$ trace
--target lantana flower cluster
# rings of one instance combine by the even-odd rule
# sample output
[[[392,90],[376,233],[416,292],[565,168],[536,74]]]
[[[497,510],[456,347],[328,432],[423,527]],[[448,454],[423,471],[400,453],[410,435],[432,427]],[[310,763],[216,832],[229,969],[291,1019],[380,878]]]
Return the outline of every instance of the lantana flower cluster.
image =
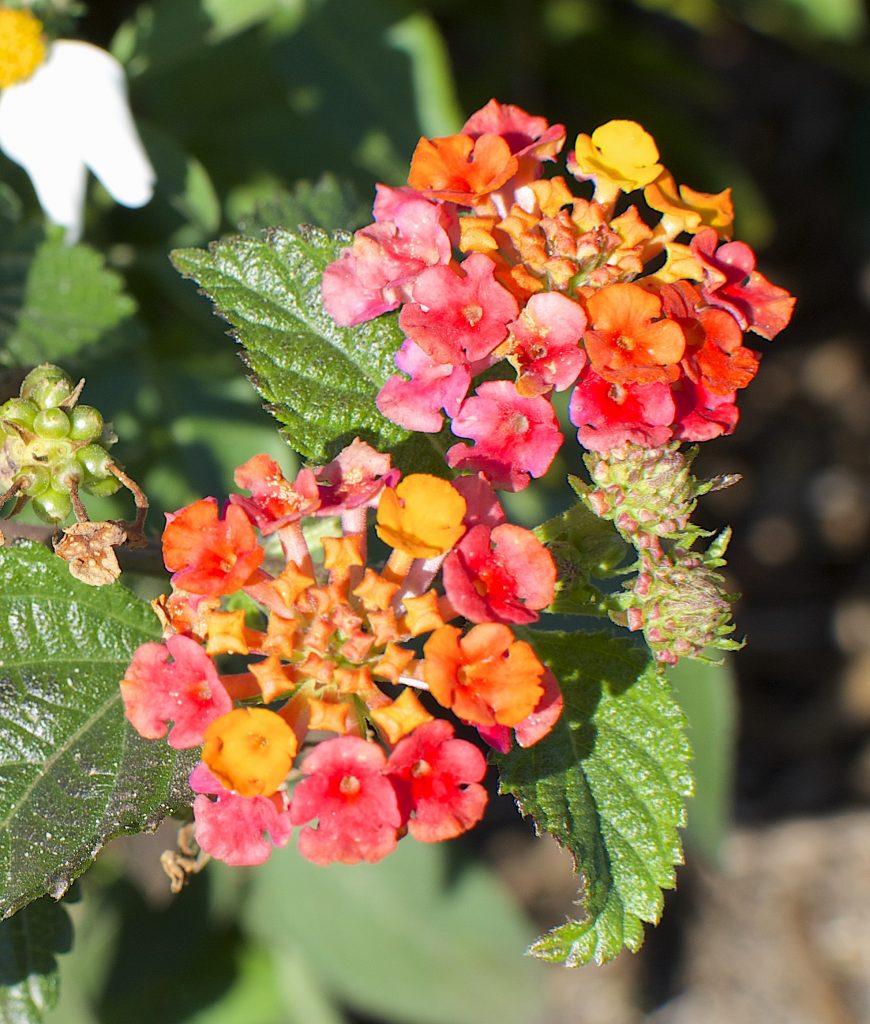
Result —
[[[180,749],[201,747],[201,760],[192,774],[196,841],[206,853],[232,864],[260,864],[300,826],[299,851],[315,863],[375,861],[390,853],[406,833],[425,843],[454,838],[479,822],[486,803],[484,754],[474,743],[456,737],[453,723],[434,714],[444,708],[498,749],[534,744],[553,727],[563,705],[556,681],[527,642],[516,637],[512,627],[532,622],[553,599],[556,571],[550,553],[530,531],[510,524],[490,484],[478,474],[450,482],[421,473],[402,477],[389,458],[358,439],[326,466],[302,468],[291,482],[268,455],[255,456],[235,471],[238,488],[221,510],[215,498],[204,498],[168,516],[162,544],[173,592],[154,603],[164,625],[164,640],[139,647],[120,685],[127,717],[141,735]],[[367,522],[372,512],[389,555],[379,569],[367,564]],[[304,528],[320,517],[336,517],[338,533],[309,546]]]
[[[378,187],[373,224],[356,232],[353,242],[323,274],[322,292],[326,309],[340,325],[351,326],[397,309],[405,340],[396,357],[397,373],[381,389],[377,405],[386,417],[412,431],[436,432],[446,417],[459,441],[446,453],[450,467],[483,474],[497,487],[518,491],[546,472],[563,440],[550,397],[571,388],[569,415],[583,447],[603,453],[627,443],[652,448],[671,442],[704,440],[733,431],[738,418],[737,392],[748,385],[757,371],[759,355],[744,344],[745,331],[772,340],[790,319],[794,298],[757,272],[752,248],[732,238],[733,213],[730,190],[710,195],[679,184],[661,162],[655,140],[636,122],[616,119],[577,139],[566,163],[571,177],[592,186],[585,198],[574,195],[564,176],[543,177],[544,165],[556,159],[566,140],[565,127],[493,100],[469,118],[458,135],[419,140],[405,188]]]

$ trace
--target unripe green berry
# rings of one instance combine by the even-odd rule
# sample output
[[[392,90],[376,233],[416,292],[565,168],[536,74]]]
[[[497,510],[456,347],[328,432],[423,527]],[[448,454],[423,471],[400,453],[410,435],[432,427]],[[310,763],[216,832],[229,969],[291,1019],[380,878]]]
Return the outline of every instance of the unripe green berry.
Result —
[[[96,408],[89,406],[77,406],[69,411],[70,427],[69,437],[73,440],[90,442],[97,440],[101,435],[103,428],[103,418],[101,414]]]
[[[44,364],[37,367],[26,376],[21,386],[20,396],[33,401],[40,407],[44,409],[57,407],[71,395],[74,388],[72,380],[62,369],[52,364]]]
[[[36,415],[39,410],[35,403],[26,399],[16,398],[11,398],[0,406],[0,419],[17,424],[27,429],[31,429]]]
[[[58,490],[69,490],[74,485],[78,485],[85,476],[85,470],[77,459],[72,457],[65,460],[58,465],[52,467],[53,486]]]
[[[67,519],[72,509],[72,503],[68,493],[56,490],[51,486],[32,500],[33,509],[38,516],[45,521],[51,523],[62,521]]]
[[[77,450],[75,454],[77,459],[90,476],[99,479],[103,479],[110,476],[109,466],[113,461],[104,448],[97,444],[89,444]]]
[[[54,440],[66,437],[70,431],[70,420],[66,412],[62,409],[54,407],[41,410],[35,415],[33,423],[33,429],[36,434],[43,438]]]
[[[81,489],[87,493],[99,497],[108,497],[114,494],[120,489],[121,485],[120,481],[114,476],[110,476],[102,479],[91,478],[87,478],[83,484]]]
[[[31,465],[17,474],[15,481],[23,484],[23,492],[32,498],[48,488],[51,482],[51,475],[49,471],[45,466],[35,465]]]

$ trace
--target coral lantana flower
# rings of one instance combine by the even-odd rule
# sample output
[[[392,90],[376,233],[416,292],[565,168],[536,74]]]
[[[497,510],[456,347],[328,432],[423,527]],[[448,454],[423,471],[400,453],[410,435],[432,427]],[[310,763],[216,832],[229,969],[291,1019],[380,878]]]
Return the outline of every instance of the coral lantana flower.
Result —
[[[299,852],[316,864],[369,862],[379,861],[395,849],[402,818],[395,789],[384,773],[387,759],[379,746],[358,737],[342,736],[319,744],[302,762],[301,770],[308,775],[294,788],[290,812],[293,825],[300,825],[317,818],[317,827],[304,827],[299,836]]]
[[[129,109],[123,67],[109,53],[89,43],[61,39],[45,46],[41,39],[41,23],[28,11],[0,9],[0,150],[23,167],[31,179],[39,201],[49,220],[65,228],[67,242],[77,241],[81,234],[88,168],[98,178],[115,201],[127,207],[141,207],[151,199],[156,175],[140,140]]]
[[[275,712],[263,707],[241,707],[231,711],[212,722],[205,731],[202,759],[216,777],[228,788],[244,796],[268,796],[275,792],[284,781],[290,769],[298,746],[297,737],[285,720]]]
[[[528,486],[529,476],[540,477],[547,471],[563,440],[556,415],[550,402],[542,396],[524,397],[518,394],[516,387],[511,381],[490,381],[479,385],[475,394],[466,400],[453,420],[452,429],[457,436],[471,438],[477,443],[471,448],[461,444],[453,446],[447,453],[448,464],[452,467],[484,472],[496,486],[516,491]]]
[[[434,631],[424,646],[424,677],[435,699],[465,721],[475,725],[490,726],[496,724],[514,726],[533,712],[541,697],[544,668],[528,643],[516,640],[508,626],[489,623],[475,626],[463,638],[460,629],[447,624]]]
[[[175,722],[168,736],[169,745],[179,750],[201,745],[208,724],[231,710],[232,702],[218,675],[212,660],[195,640],[181,635],[172,635],[163,643],[145,643],[137,649],[120,685],[126,717],[142,737],[153,739],[165,736],[169,721]]]
[[[453,725],[443,720],[436,720],[416,728],[412,734],[399,742],[389,758],[388,772],[413,813],[407,825],[411,835],[422,842],[436,842],[456,837],[476,825],[483,815],[487,799],[486,790],[479,784],[485,773],[486,761],[480,750],[469,742],[454,738]]]
[[[448,481],[426,474],[413,474],[404,478],[395,490],[388,488],[384,490],[378,508],[376,533],[384,542],[414,558],[431,558],[444,554],[451,549],[465,531],[463,520],[466,509],[465,500]]]
[[[609,382],[587,367],[573,391],[569,407],[569,418],[578,428],[578,439],[584,447],[598,451],[607,451],[626,442],[651,447],[665,444],[672,436],[671,426],[675,415],[675,404],[670,388],[664,383],[640,384],[622,384]]]
[[[232,866],[257,865],[267,861],[274,847],[284,847],[291,837],[292,826],[284,792],[270,797],[259,796],[244,797],[225,788],[201,761],[191,774],[189,781],[191,788],[197,794],[193,807],[196,824],[196,841],[204,852]]]
[[[196,594],[215,596],[232,593],[244,586],[263,561],[264,552],[257,541],[255,531],[243,510],[235,505],[228,505],[225,518],[219,518],[217,502],[213,497],[197,501],[174,514],[167,514],[167,524],[163,536],[163,552],[166,568],[174,573],[172,580],[174,586]]]
[[[658,296],[631,283],[616,283],[594,293],[586,300],[591,325],[585,336],[586,347],[593,367],[605,379],[622,383],[648,383],[675,379],[678,374],[677,366],[685,350],[685,335],[679,324],[667,318],[661,320],[662,302]]]
[[[320,504],[319,490],[313,472],[309,469],[301,469],[293,483],[287,480],[277,462],[264,452],[251,458],[235,470],[234,479],[236,485],[251,492],[250,499],[234,493],[229,497],[230,502],[242,507],[263,534],[267,535],[314,512]]]
[[[556,577],[555,563],[547,548],[528,530],[512,524],[505,523],[492,529],[484,525],[479,525],[470,530],[448,556],[443,567],[444,586],[453,608],[468,620],[478,623],[497,621],[508,623],[527,624],[538,619],[538,611],[553,602]]]
[[[595,129],[591,135],[579,134],[576,140],[573,161],[569,161],[569,170],[580,179],[594,179],[596,184],[596,200],[609,203],[620,191],[629,192],[652,183],[664,169],[658,161],[659,153],[653,138],[636,122],[628,120],[613,120]]]
[[[518,319],[510,325],[511,338],[509,359],[518,371],[517,390],[521,395],[530,396],[546,393],[552,389],[563,391],[573,384],[586,362],[586,353],[580,345],[580,340],[586,327],[586,317],[581,306],[558,292],[547,292],[533,295],[528,301]]]
[[[396,366],[411,379],[396,375],[388,379],[377,396],[376,403],[381,413],[393,422],[409,430],[432,433],[437,432],[442,428],[444,420],[441,409],[451,418],[455,416],[468,391],[471,381],[471,372],[468,366],[435,361],[409,338],[404,341],[395,358]]]

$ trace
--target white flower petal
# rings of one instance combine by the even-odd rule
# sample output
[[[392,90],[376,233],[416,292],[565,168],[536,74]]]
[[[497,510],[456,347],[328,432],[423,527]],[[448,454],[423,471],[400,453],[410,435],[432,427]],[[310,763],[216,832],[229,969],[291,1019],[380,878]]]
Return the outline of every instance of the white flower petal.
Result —
[[[91,169],[118,203],[136,208],[148,202],[153,193],[155,173],[140,140],[127,105],[126,84],[122,66],[104,50],[80,41],[60,40],[51,45],[46,61],[28,80],[5,89],[0,97],[0,149],[27,170],[47,217],[67,228],[68,237],[77,238],[80,231],[84,198],[85,166]]]

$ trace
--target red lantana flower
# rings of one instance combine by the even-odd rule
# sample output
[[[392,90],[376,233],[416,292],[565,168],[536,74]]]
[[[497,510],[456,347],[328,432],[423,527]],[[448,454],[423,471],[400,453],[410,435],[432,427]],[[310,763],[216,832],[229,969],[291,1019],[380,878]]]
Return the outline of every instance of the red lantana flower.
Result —
[[[403,307],[400,317],[400,328],[436,362],[456,364],[475,362],[488,356],[507,336],[507,324],[517,316],[518,306],[515,297],[494,280],[495,266],[487,256],[475,253],[465,259],[458,274],[449,267],[436,267],[423,271],[413,284],[412,301]]]
[[[411,815],[408,825],[411,836],[422,842],[436,842],[456,837],[476,825],[483,815],[487,800],[486,790],[479,784],[485,773],[486,761],[480,750],[472,744],[460,739],[455,739],[452,724],[443,720],[435,720],[414,729],[413,733],[399,742],[390,756],[387,769]]]
[[[717,231],[706,227],[691,240],[691,252],[702,264],[704,275],[703,294],[709,303],[727,310],[734,316],[743,330],[750,330],[770,341],[787,325],[792,315],[795,299],[786,290],[774,285],[755,269],[756,262],[754,252],[743,242],[729,242],[719,245]]]
[[[474,623],[493,622],[527,624],[538,619],[538,611],[552,603],[556,578],[556,566],[547,548],[528,529],[505,523],[492,529],[484,525],[477,525],[467,533],[448,556],[442,569],[444,586],[453,608],[461,615]]]
[[[169,721],[175,722],[168,736],[168,744],[176,749],[185,749],[203,744],[203,734],[210,723],[231,710],[232,701],[221,681],[212,660],[195,640],[182,635],[169,636],[165,643],[145,643],[137,649],[120,685],[126,716],[138,733],[149,740],[165,736]]]
[[[569,409],[569,418],[578,429],[578,439],[584,447],[598,451],[607,451],[616,446],[627,442],[652,447],[664,444],[672,437],[671,425],[675,416],[674,397],[665,383],[637,384],[625,384],[609,382],[587,367],[572,393]]]
[[[492,381],[481,384],[473,395],[464,402],[452,424],[454,435],[473,439],[476,443],[472,448],[459,444],[448,450],[447,461],[451,467],[484,472],[496,487],[517,491],[528,485],[530,476],[539,478],[547,471],[563,440],[556,415],[550,402],[544,397],[524,397],[518,394],[515,385],[509,381]]]
[[[172,572],[172,586],[197,594],[212,596],[234,593],[245,585],[262,563],[264,552],[257,540],[255,531],[245,512],[236,505],[228,505],[225,518],[219,518],[217,501],[213,498],[204,498],[167,517],[167,525],[163,534],[163,552],[166,568]]]
[[[286,796],[282,791],[269,797],[260,796],[244,797],[225,788],[201,761],[191,774],[189,781],[191,788],[197,795],[193,805],[196,841],[204,852],[232,866],[257,865],[266,861],[274,847],[284,847],[289,840],[292,830]]]
[[[299,826],[317,818],[317,826],[302,828],[299,839],[299,852],[312,862],[323,865],[334,862],[353,863],[361,861],[376,862],[391,853],[396,847],[398,830],[403,823],[395,789],[384,773],[386,757],[378,745],[353,736],[343,736],[320,743],[303,761],[300,769],[309,776],[295,786],[290,811],[292,823]]]

